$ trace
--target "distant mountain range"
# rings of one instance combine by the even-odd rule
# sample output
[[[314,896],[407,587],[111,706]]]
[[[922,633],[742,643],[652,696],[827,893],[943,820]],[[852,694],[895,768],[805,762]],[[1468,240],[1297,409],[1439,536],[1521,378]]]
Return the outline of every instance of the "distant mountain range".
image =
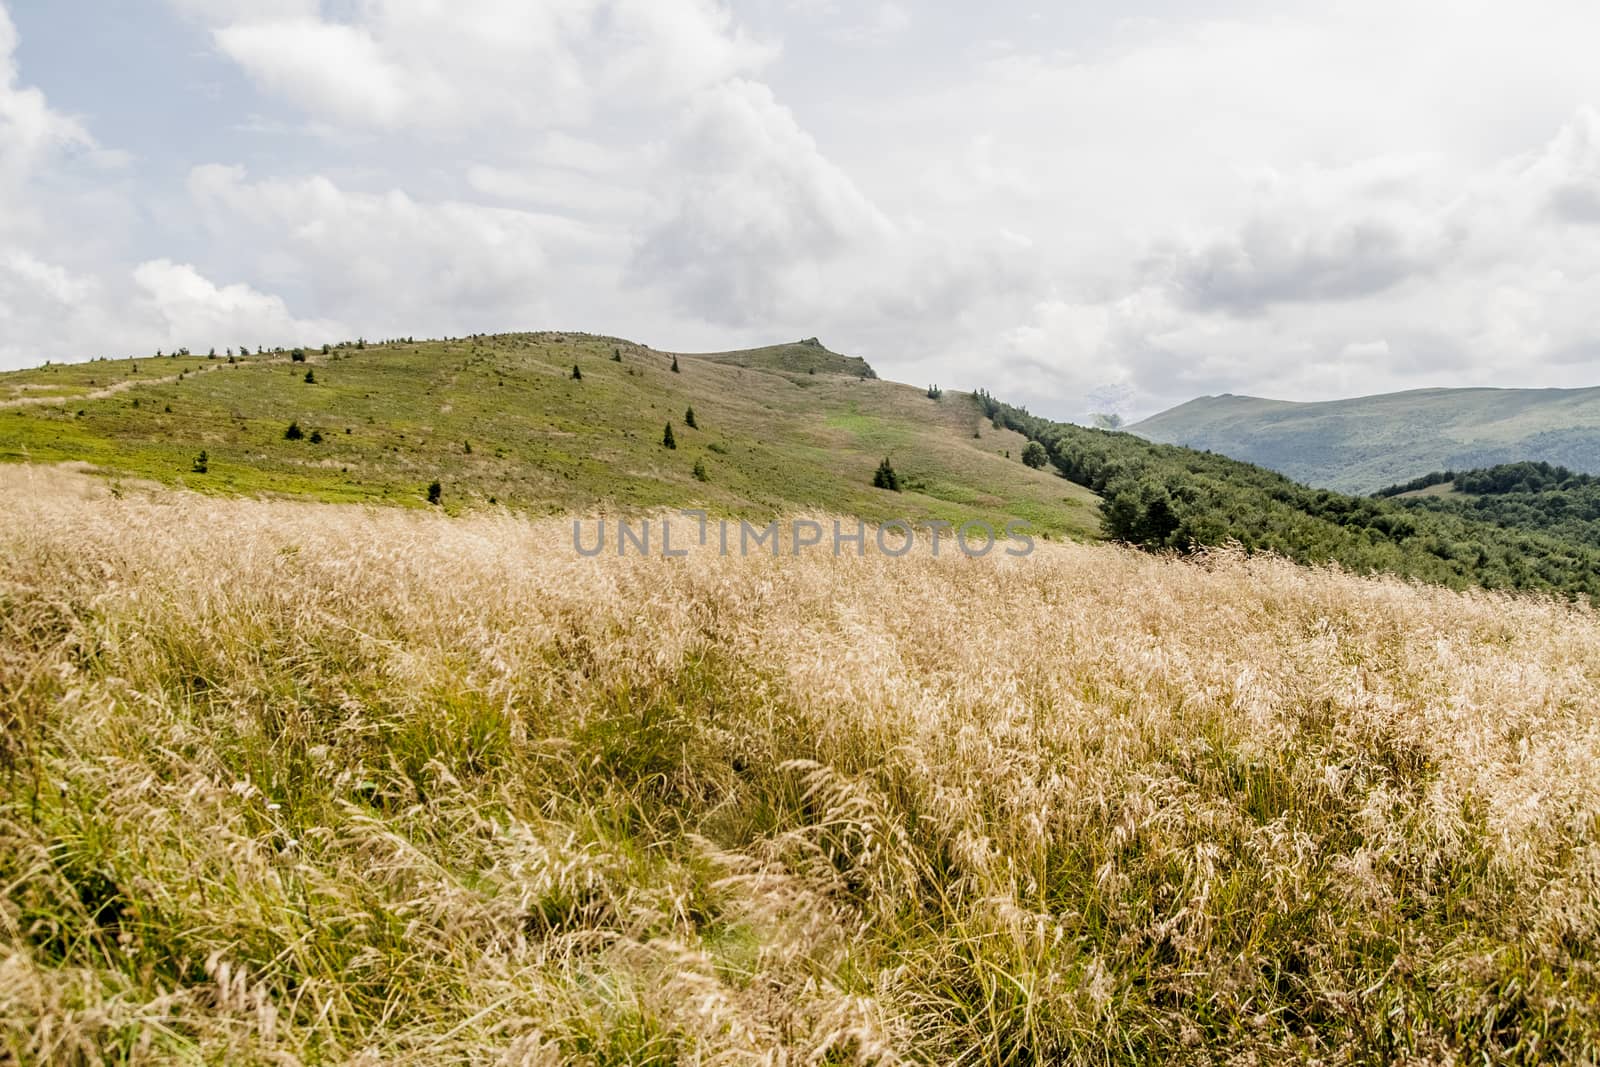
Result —
[[[1149,440],[1208,450],[1273,469],[1305,484],[1365,494],[1436,471],[1483,468],[1526,460],[1544,461],[1586,473],[1600,473],[1600,389],[1470,389],[1417,390],[1327,402],[1300,403],[1232,395],[1201,397],[1128,427]]]

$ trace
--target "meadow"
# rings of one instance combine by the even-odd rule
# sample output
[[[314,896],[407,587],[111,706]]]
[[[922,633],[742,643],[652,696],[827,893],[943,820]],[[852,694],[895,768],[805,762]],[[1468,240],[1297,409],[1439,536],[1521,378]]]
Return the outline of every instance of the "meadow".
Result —
[[[1595,1063],[1600,1042],[1600,622],[1590,608],[1531,595],[1453,591],[1220,551],[1181,561],[1117,547],[1044,542],[1028,559],[940,557],[577,558],[569,524],[486,507],[455,518],[434,510],[238,498],[127,485],[14,463],[0,480],[0,1057],[21,1063],[502,1064]]]

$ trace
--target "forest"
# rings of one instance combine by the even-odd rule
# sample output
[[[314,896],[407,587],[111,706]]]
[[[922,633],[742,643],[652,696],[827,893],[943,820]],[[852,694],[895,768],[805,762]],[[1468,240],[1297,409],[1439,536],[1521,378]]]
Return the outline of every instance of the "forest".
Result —
[[[1581,547],[1600,548],[1600,478],[1543,462],[1519,462],[1479,470],[1435,473],[1417,481],[1433,485],[1451,485],[1452,493],[1413,497],[1397,496],[1410,490],[1398,486],[1384,492],[1420,516],[1449,516],[1492,525],[1506,531],[1534,531]]]

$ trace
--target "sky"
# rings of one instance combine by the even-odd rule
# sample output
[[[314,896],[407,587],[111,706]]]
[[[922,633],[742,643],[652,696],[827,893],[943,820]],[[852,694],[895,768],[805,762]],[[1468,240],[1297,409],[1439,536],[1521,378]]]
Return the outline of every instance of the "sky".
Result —
[[[989,392],[1063,420],[1112,411],[1134,419],[1202,394],[1238,393],[1307,401],[1427,386],[1600,386],[1600,8],[1590,0],[1346,0],[919,3],[885,0],[0,0],[0,369],[100,356],[542,329],[593,331],[676,351],[718,350],[813,336],[899,380]]]

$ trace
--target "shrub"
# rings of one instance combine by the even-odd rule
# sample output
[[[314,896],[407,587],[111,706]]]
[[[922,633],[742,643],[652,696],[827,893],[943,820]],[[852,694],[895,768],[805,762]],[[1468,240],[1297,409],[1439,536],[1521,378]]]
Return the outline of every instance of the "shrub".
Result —
[[[304,433],[296,421],[292,421],[289,425],[284,434],[285,439],[291,441],[298,441],[304,438]]]
[[[1048,452],[1038,441],[1030,441],[1024,449],[1021,455],[1022,462],[1031,468],[1040,469],[1046,465],[1049,459]]]
[[[674,373],[681,373],[677,357],[674,355],[670,370]]]
[[[884,458],[875,472],[872,485],[876,488],[897,492],[901,491],[900,479],[888,458]]]
[[[308,441],[312,444],[320,444],[324,440],[319,430],[313,430],[309,436]]]
[[[662,443],[663,447],[674,450],[677,448],[675,437],[671,423],[666,423]]]
[[[426,491],[427,502],[431,505],[439,505],[442,501],[442,487],[440,482],[436,480],[429,484]]]
[[[297,348],[291,352],[291,362],[296,363],[302,363],[306,362],[306,355],[303,349]]]
[[[697,458],[692,471],[694,477],[701,482],[709,482],[709,475],[706,467],[703,458]]]
[[[191,472],[202,474],[208,473],[208,453],[203,449],[195,459],[191,468]]]
[[[623,361],[620,348],[615,348],[613,353],[612,360],[619,363]]]
[[[572,380],[582,380],[582,375],[581,370],[577,364],[574,365],[570,376]]]
[[[942,398],[942,390],[938,385],[934,384],[929,386],[926,394],[928,398],[936,400]]]
[[[698,427],[695,415],[692,406],[686,408],[685,417],[686,426],[692,429],[697,429]]]
[[[315,380],[314,370],[308,369],[305,374],[303,379],[306,384],[316,384],[316,378]]]

